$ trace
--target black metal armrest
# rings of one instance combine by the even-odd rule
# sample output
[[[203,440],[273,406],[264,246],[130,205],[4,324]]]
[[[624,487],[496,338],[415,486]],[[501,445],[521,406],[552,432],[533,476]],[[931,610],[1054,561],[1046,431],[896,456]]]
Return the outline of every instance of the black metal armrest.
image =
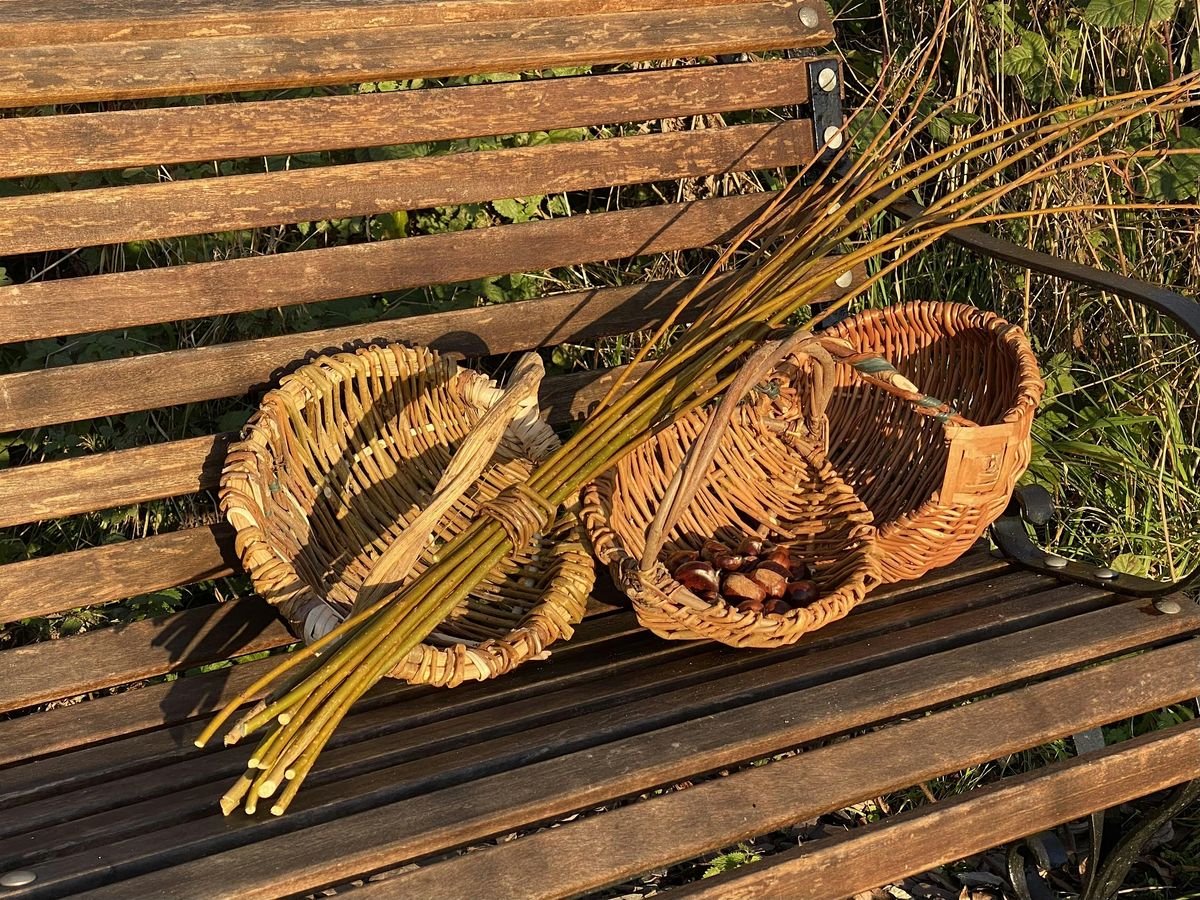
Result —
[[[1135,596],[1160,597],[1200,584],[1200,567],[1175,582],[1161,582],[1069,560],[1041,549],[1031,540],[1028,526],[1044,526],[1055,516],[1050,494],[1036,485],[1018,489],[1005,512],[992,528],[993,537],[1004,555],[1026,568],[1066,580],[1110,589]],[[948,232],[948,239],[983,255],[1114,294],[1134,301],[1172,319],[1200,344],[1200,302],[1164,288],[1148,284],[1132,278],[1059,258],[1023,247],[973,227],[961,227]],[[923,212],[923,207],[912,201],[901,201],[890,206],[891,211],[907,220]],[[1168,600],[1159,605],[1164,611],[1178,611],[1178,605]]]

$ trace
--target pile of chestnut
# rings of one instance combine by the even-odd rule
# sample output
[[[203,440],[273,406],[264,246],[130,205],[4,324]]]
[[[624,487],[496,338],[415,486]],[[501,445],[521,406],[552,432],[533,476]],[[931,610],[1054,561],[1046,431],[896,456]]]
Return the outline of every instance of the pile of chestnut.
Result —
[[[820,591],[807,564],[792,558],[787,547],[748,537],[735,549],[715,539],[706,541],[700,551],[674,551],[664,559],[664,564],[678,582],[701,598],[714,603],[721,598],[741,612],[781,615],[819,599]]]

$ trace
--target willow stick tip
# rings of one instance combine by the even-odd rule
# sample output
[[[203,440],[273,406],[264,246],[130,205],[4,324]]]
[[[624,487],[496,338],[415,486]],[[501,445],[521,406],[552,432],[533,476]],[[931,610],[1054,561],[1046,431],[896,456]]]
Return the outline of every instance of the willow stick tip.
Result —
[[[219,801],[223,816],[229,816],[249,790],[252,780],[250,774],[243,774],[225,793]]]
[[[257,793],[260,798],[268,798],[272,797],[278,788],[278,784],[269,778],[259,786]]]
[[[292,719],[292,714],[285,712],[281,713],[277,716],[277,720],[280,725],[285,725],[289,723]]]

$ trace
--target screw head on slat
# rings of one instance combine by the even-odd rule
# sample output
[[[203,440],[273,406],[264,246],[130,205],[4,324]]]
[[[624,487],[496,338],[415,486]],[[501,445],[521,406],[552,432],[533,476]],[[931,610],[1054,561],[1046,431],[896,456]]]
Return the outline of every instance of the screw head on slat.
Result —
[[[817,79],[818,87],[822,90],[828,92],[834,90],[838,83],[836,71],[832,68],[825,68],[820,71]]]
[[[1161,613],[1168,615],[1174,615],[1180,613],[1182,608],[1179,602],[1172,598],[1169,597],[1156,600],[1154,603],[1155,608]]]
[[[843,136],[841,130],[836,126],[828,126],[823,133],[823,141],[830,149],[837,150],[842,146],[843,140]]]
[[[838,287],[845,288],[849,287],[853,281],[853,275],[852,271],[846,271],[836,278],[835,283]]]
[[[814,28],[818,26],[820,19],[818,12],[813,8],[809,6],[801,6],[798,11],[798,15],[801,22],[805,27]]]
[[[1044,560],[1045,564],[1052,568],[1065,568],[1068,564],[1068,560],[1061,556],[1054,554],[1047,554]]]
[[[37,876],[33,871],[27,870],[15,870],[0,875],[0,887],[6,887],[13,888],[26,886],[34,882]]]
[[[1099,578],[1109,580],[1117,578],[1119,573],[1107,567],[1101,567],[1096,570],[1094,574]]]

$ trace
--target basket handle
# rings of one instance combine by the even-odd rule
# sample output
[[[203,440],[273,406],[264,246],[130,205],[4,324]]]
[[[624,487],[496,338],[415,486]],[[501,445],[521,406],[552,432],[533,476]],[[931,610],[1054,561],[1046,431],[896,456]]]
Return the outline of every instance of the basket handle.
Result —
[[[954,424],[967,427],[979,427],[977,423],[962,416],[948,403],[931,395],[926,394],[904,376],[884,357],[877,353],[857,351],[848,341],[828,336],[821,336],[821,345],[840,362],[851,366],[867,381],[879,389],[910,404],[916,413],[936,418],[944,424]]]
[[[654,567],[666,539],[700,488],[738,405],[746,394],[771,371],[780,360],[792,355],[808,355],[818,363],[812,391],[808,396],[808,408],[805,412],[805,424],[811,435],[823,430],[824,415],[835,383],[834,359],[817,336],[807,329],[782,339],[765,343],[748,358],[686,454],[667,487],[664,497],[648,530],[640,567],[643,572]]]
[[[353,604],[352,614],[371,605],[404,579],[411,570],[430,535],[444,514],[482,474],[501,441],[506,430],[523,405],[536,398],[545,370],[543,361],[537,353],[529,352],[519,359],[500,397],[484,414],[454,454],[435,488],[430,502],[374,563],[367,574]]]

